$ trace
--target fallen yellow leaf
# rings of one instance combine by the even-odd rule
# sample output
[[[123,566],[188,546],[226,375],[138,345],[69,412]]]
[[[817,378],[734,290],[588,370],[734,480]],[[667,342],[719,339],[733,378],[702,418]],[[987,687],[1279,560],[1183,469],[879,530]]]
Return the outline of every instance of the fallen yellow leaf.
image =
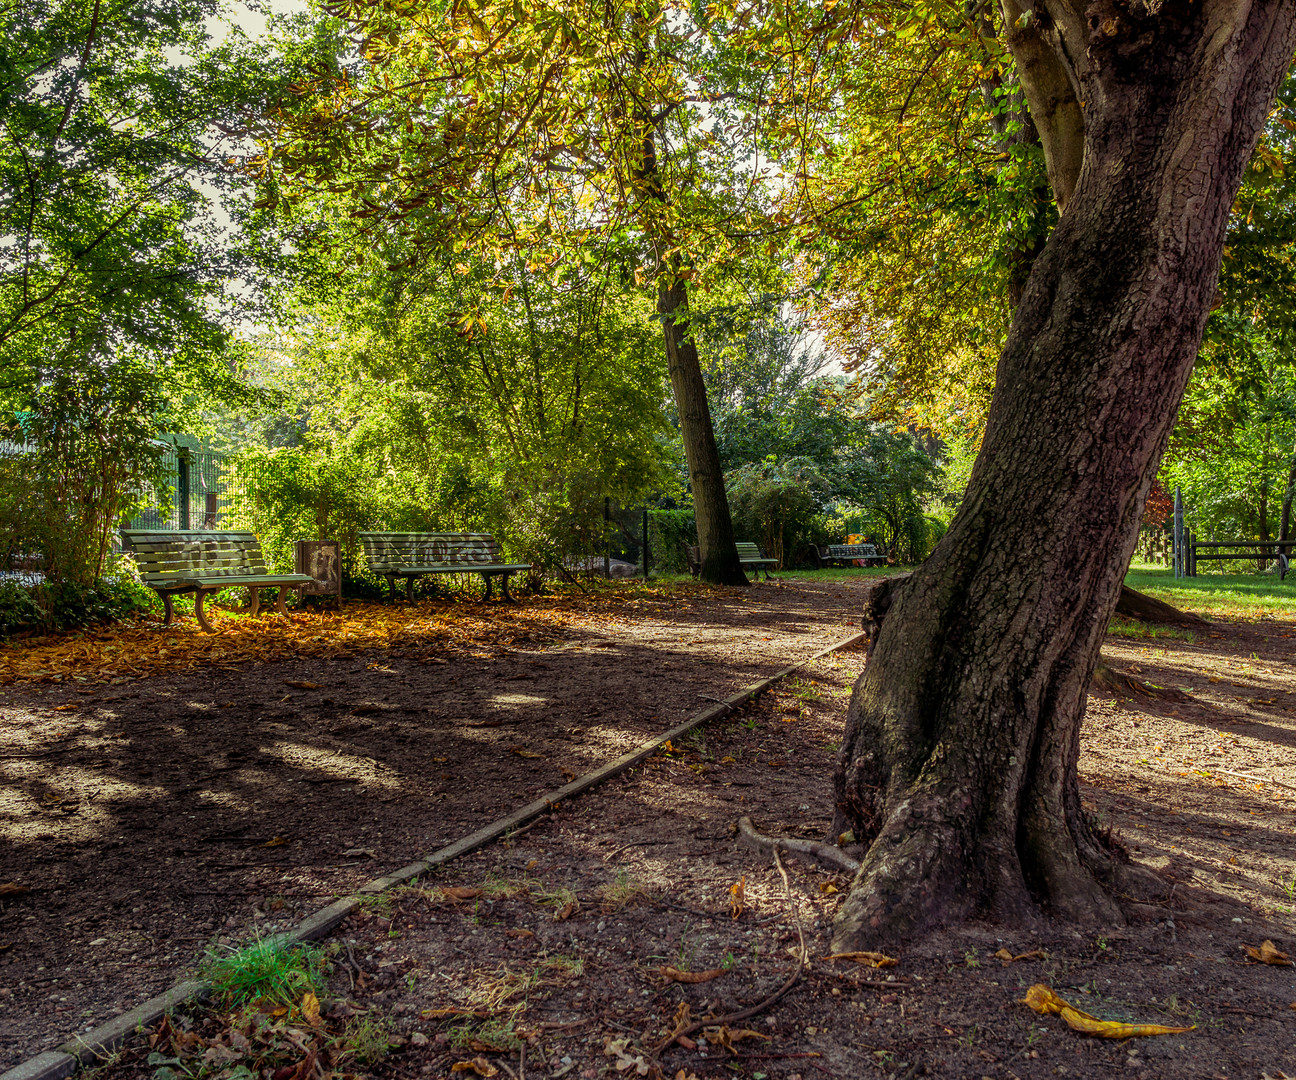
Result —
[[[574,913],[578,910],[578,903],[574,900],[570,900],[554,913],[554,917],[555,921],[565,921]]]
[[[301,1004],[301,1012],[306,1021],[313,1026],[319,1025],[321,1018],[319,1000],[313,992],[308,991],[303,997]]]
[[[313,682],[298,680],[284,680],[285,685],[295,688],[305,690],[310,690],[321,689],[320,685]]]
[[[865,965],[878,968],[898,965],[898,960],[876,952],[861,951],[835,954],[831,954],[824,957],[825,960],[848,960]]]
[[[707,982],[720,977],[725,974],[725,969],[715,969],[699,972],[684,971],[670,966],[663,966],[658,968],[658,973],[671,981],[688,984],[694,984]]]
[[[1060,998],[1048,987],[1042,984],[1035,984],[1028,990],[1025,998],[1020,1000],[1041,1015],[1058,1014],[1072,1030],[1105,1038],[1122,1039],[1126,1038],[1183,1033],[1194,1029],[1195,1025],[1187,1027],[1173,1027],[1149,1024],[1134,1024],[1101,1020],[1072,1006]]]
[[[726,1026],[704,1028],[704,1034],[708,1042],[722,1046],[731,1052],[735,1052],[733,1044],[744,1039],[753,1038],[769,1041],[770,1037],[755,1030],[742,1028],[732,1029]]]
[[[270,840],[261,845],[268,848],[286,845],[288,841],[283,836],[275,836]]]
[[[492,1077],[498,1074],[498,1069],[483,1057],[479,1056],[471,1060],[458,1062],[452,1065],[450,1071],[454,1073],[459,1072],[472,1072],[483,1077]]]
[[[1042,950],[1034,950],[1024,953],[1015,955],[1005,948],[1000,948],[994,955],[995,958],[999,959],[1006,965],[1013,962],[1024,960],[1043,960],[1047,959],[1046,953]]]
[[[736,920],[745,912],[745,874],[730,888],[731,898],[731,917]]]
[[[20,895],[30,891],[30,887],[13,882],[8,882],[4,883],[0,883],[0,896],[13,895]]]
[[[1243,945],[1242,947],[1249,957],[1258,962],[1278,966],[1292,966],[1293,962],[1286,953],[1279,951],[1271,940],[1265,940],[1259,948]]]
[[[483,890],[479,888],[469,887],[443,887],[441,890],[442,896],[447,899],[460,901],[480,898],[483,894]]]

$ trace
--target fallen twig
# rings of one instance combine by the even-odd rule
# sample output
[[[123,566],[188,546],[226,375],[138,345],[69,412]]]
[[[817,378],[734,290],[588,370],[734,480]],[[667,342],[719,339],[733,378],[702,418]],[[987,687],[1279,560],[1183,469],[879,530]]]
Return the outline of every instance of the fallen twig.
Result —
[[[855,873],[859,868],[859,861],[832,844],[793,838],[769,837],[756,831],[749,817],[743,816],[738,820],[737,825],[740,838],[750,846],[763,851],[773,851],[778,848],[819,859],[849,873]]]
[[[1257,783],[1269,784],[1293,790],[1296,790],[1296,786],[1282,782],[1224,769],[1212,769],[1214,772],[1247,780]]]

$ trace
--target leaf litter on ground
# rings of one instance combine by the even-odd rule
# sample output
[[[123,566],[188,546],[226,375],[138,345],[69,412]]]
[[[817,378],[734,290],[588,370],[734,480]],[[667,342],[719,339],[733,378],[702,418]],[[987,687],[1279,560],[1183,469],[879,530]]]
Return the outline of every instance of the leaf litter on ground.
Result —
[[[602,587],[588,594],[532,597],[514,605],[423,600],[412,605],[349,601],[339,610],[295,612],[286,621],[274,612],[253,617],[237,612],[221,612],[216,616],[217,634],[204,633],[193,618],[184,617],[167,628],[158,618],[0,643],[0,687],[18,682],[55,683],[72,680],[110,683],[211,667],[299,658],[337,658],[373,649],[426,648],[432,653],[551,644],[576,629],[606,633],[628,617],[640,622],[653,616],[637,607],[637,601],[650,593],[674,601],[698,594],[698,585],[675,583],[648,588]],[[323,689],[319,684],[294,679],[285,684],[301,692]]]

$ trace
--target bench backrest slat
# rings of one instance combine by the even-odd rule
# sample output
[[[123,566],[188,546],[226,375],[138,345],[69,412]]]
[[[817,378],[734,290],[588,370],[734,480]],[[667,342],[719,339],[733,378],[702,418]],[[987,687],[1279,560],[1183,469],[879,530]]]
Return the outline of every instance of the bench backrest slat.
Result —
[[[757,544],[753,542],[736,542],[737,553],[740,560],[749,559],[760,559],[764,558]]]
[[[870,543],[863,544],[852,544],[828,545],[826,550],[829,558],[858,558],[875,557],[879,554],[875,545]]]
[[[123,546],[135,556],[143,580],[149,585],[164,585],[177,580],[199,575],[206,577],[235,577],[268,574],[264,558],[254,532],[233,532],[122,530]]]
[[[479,533],[418,533],[362,532],[357,535],[372,570],[379,571],[390,567],[415,566],[462,565],[468,567],[500,562],[501,548],[491,534]]]

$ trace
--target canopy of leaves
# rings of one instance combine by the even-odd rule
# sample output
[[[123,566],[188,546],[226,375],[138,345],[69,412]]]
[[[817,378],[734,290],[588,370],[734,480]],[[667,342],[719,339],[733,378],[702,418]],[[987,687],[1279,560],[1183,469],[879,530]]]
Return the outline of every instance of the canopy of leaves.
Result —
[[[229,222],[249,224],[247,186],[236,169],[250,115],[263,109],[278,76],[265,46],[255,46],[236,30],[214,45],[206,28],[219,29],[220,0],[145,0],[122,7],[95,0],[31,0],[0,11],[0,372],[0,393],[22,394],[52,371],[108,362],[125,350],[183,396],[210,393],[217,379],[232,393],[236,388],[226,376],[230,326],[255,295],[247,286],[263,254],[253,233],[234,231]]]

